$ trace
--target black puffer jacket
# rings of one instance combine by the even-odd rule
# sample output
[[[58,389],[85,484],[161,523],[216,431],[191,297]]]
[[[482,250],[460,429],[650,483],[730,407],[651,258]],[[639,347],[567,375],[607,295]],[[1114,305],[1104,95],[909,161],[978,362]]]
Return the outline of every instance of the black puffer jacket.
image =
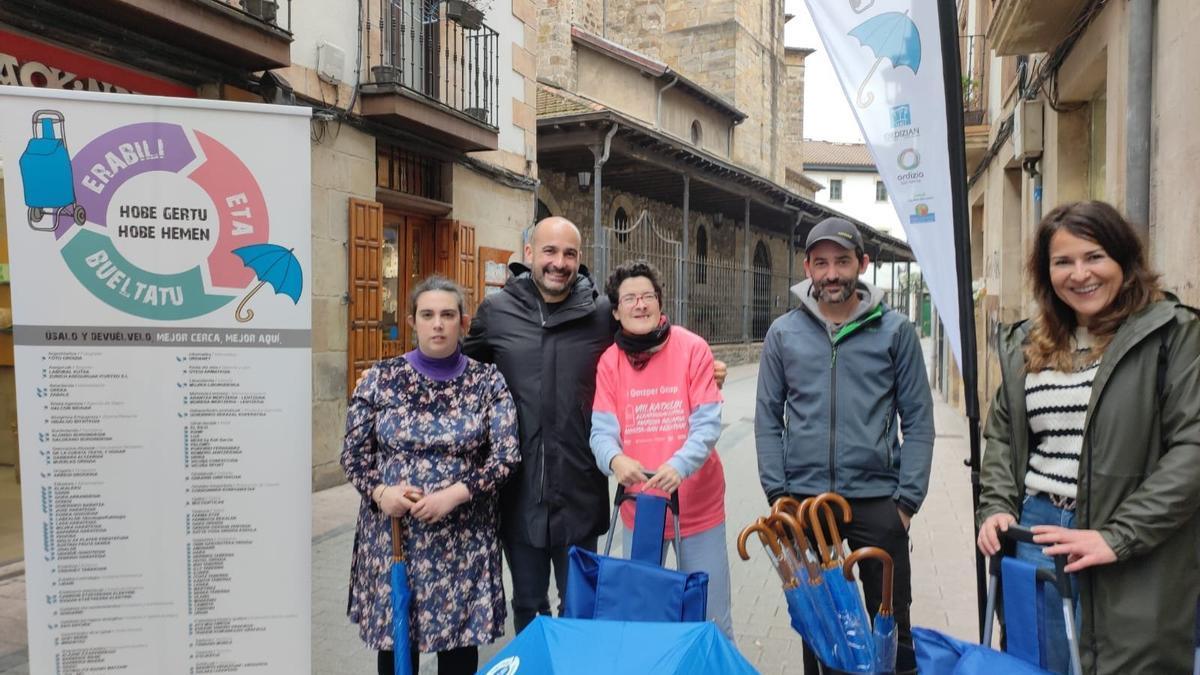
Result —
[[[501,529],[504,540],[540,547],[569,545],[605,532],[609,523],[607,478],[597,469],[589,444],[590,424],[597,362],[602,352],[612,343],[614,330],[609,300],[598,292],[583,267],[566,301],[550,314],[525,265],[511,264],[514,275],[500,293],[486,297],[477,310],[464,345],[465,354],[477,360],[496,364],[505,379],[517,405],[522,462],[517,472],[501,489]]]

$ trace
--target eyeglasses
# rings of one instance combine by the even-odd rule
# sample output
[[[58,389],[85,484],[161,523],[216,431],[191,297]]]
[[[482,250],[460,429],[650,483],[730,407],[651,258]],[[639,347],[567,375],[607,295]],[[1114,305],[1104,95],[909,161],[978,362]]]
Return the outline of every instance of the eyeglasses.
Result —
[[[659,298],[656,292],[646,292],[641,294],[628,294],[620,297],[619,302],[621,306],[630,307],[634,307],[640,301],[647,306],[658,303]]]

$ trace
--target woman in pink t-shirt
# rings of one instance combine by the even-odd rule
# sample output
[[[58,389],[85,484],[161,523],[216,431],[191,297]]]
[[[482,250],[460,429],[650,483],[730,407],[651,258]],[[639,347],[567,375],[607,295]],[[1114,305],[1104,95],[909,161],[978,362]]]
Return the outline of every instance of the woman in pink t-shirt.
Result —
[[[708,618],[716,623],[731,640],[730,589],[724,506],[725,483],[722,464],[714,449],[720,433],[722,396],[713,376],[714,359],[708,344],[699,336],[680,327],[671,326],[661,308],[662,288],[656,269],[641,260],[618,267],[607,280],[606,291],[620,326],[613,344],[602,355],[598,365],[590,442],[599,468],[627,487],[644,482],[643,490],[679,491],[681,544],[676,554],[681,571],[703,571],[709,575]],[[634,506],[627,502],[622,509],[626,550],[630,547]],[[668,521],[663,537],[670,537],[674,526]]]

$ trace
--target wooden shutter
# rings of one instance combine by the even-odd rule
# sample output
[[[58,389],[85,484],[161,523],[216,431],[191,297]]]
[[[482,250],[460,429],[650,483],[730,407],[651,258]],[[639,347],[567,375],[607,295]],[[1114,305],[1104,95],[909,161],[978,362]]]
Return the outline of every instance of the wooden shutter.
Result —
[[[381,280],[382,274],[381,255],[383,236],[383,205],[377,202],[349,199],[349,298],[347,395],[351,395],[360,372],[381,358],[382,344],[382,327]]]
[[[478,264],[475,228],[459,221],[443,220],[438,222],[436,230],[436,249],[435,272],[453,280],[462,286],[466,293],[466,310],[468,314],[473,313],[479,299],[478,288]]]

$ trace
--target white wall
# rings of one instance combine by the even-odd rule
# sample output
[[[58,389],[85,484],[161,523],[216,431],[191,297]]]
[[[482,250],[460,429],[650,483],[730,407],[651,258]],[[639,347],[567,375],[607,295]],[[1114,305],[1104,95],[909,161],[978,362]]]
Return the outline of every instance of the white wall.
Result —
[[[816,193],[816,201],[848,215],[869,225],[879,231],[902,240],[907,239],[893,206],[890,200],[881,202],[876,201],[876,182],[880,180],[878,173],[856,172],[830,172],[806,170],[805,175],[822,184],[824,188]],[[842,179],[842,199],[837,201],[831,200],[829,186],[832,179]]]
[[[359,38],[356,19],[357,2],[344,0],[317,0],[311,1],[293,2],[291,6],[293,41],[291,48],[292,63],[313,69],[317,68],[317,46],[323,42],[328,42],[342,49],[345,54],[345,63],[342,81],[351,84],[355,84],[355,56]],[[372,10],[374,22],[378,25],[378,0],[375,0]],[[281,3],[280,14],[286,16],[286,3]],[[362,63],[363,72],[367,74],[366,63]]]
[[[493,0],[484,20],[486,24],[499,33],[499,70],[500,74],[499,89],[499,145],[501,150],[521,155],[525,155],[524,131],[513,125],[513,99],[535,106],[535,101],[525,101],[524,79],[512,69],[512,55],[515,48],[524,47],[525,32],[523,24],[513,15],[511,0]],[[531,45],[530,50],[535,52],[537,45]]]

